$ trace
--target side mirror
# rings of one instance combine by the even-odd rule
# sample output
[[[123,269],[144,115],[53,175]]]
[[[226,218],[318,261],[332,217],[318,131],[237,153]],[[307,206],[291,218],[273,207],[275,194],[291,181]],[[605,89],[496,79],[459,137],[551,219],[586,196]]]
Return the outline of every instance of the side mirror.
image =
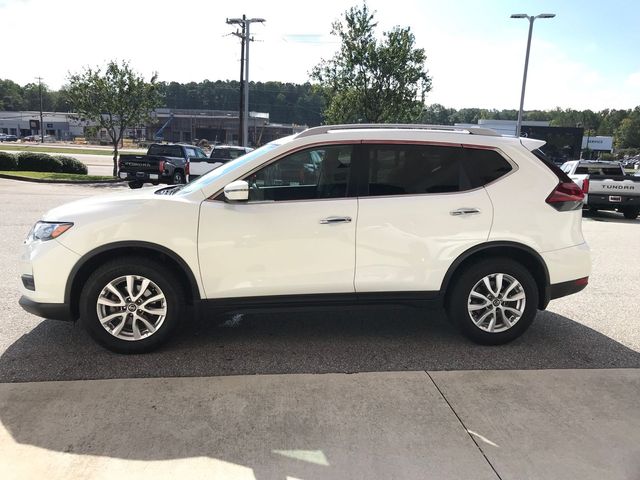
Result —
[[[224,188],[224,194],[227,201],[239,202],[240,201],[247,201],[249,197],[249,183],[243,180],[238,180],[227,184]]]

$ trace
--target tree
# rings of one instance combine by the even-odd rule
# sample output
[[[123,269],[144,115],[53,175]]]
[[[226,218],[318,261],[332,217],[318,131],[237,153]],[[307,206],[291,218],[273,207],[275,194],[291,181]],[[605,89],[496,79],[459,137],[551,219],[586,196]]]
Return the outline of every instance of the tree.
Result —
[[[149,120],[150,112],[161,104],[160,93],[156,82],[157,78],[156,73],[152,76],[149,82],[132,70],[126,61],[120,64],[116,61],[109,61],[103,74],[100,68],[86,68],[81,73],[70,75],[67,90],[67,98],[73,110],[79,118],[95,122],[96,126],[106,130],[113,146],[113,175],[117,176],[117,169],[118,149],[126,128],[135,127]]]
[[[374,15],[365,3],[360,7],[353,7],[344,13],[344,18],[333,23],[331,34],[339,37],[341,44],[333,59],[321,61],[311,72],[311,78],[318,83],[326,99],[325,120],[330,123],[393,122],[414,122],[419,120],[423,112],[425,95],[431,88],[431,80],[425,67],[426,55],[423,49],[415,48],[415,38],[409,27],[405,28],[397,27],[388,32],[384,32],[382,40],[376,40]]]
[[[616,147],[621,148],[640,147],[640,107],[636,107],[627,118],[626,118],[621,122],[619,127],[615,130],[616,143]]]
[[[24,104],[22,88],[16,83],[8,79],[4,80],[0,80],[0,111],[4,110],[7,111],[19,111],[24,109]]]

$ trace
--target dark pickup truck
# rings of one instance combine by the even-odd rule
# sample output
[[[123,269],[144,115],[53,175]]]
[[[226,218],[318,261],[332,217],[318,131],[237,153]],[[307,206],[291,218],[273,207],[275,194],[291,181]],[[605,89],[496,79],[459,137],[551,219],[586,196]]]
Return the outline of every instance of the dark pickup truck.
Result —
[[[173,144],[152,144],[149,148],[146,155],[121,155],[119,159],[119,169],[118,176],[122,179],[128,181],[130,188],[140,188],[144,183],[161,184],[182,184],[187,182],[189,178],[190,159],[207,158],[206,154],[199,148],[191,145]]]

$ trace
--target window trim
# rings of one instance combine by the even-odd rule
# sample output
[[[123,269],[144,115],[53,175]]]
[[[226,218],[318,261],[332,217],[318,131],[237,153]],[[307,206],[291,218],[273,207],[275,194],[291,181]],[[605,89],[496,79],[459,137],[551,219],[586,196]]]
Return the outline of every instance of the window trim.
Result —
[[[362,178],[358,186],[358,199],[397,198],[417,197],[443,195],[456,195],[469,193],[486,188],[518,171],[520,167],[505,152],[498,147],[483,145],[463,144],[443,142],[406,141],[392,140],[388,141],[378,140],[367,140],[362,142],[363,146],[362,151],[362,159],[364,166],[359,174]],[[433,146],[460,147],[466,150],[476,149],[483,150],[491,150],[496,152],[506,161],[511,165],[512,169],[507,173],[484,185],[467,190],[452,192],[422,193],[418,193],[394,195],[362,195],[363,189],[369,181],[369,172],[368,145],[414,145]]]

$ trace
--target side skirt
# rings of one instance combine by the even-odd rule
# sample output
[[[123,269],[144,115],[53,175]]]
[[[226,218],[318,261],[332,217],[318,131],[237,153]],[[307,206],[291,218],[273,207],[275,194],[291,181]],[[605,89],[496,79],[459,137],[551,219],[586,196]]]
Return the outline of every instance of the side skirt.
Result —
[[[212,299],[202,299],[200,305],[202,312],[215,313],[265,312],[284,311],[301,311],[313,309],[333,309],[352,306],[402,305],[420,308],[436,308],[442,305],[442,297],[440,292],[432,291],[426,292],[378,292],[356,293],[314,294],[262,296]]]

